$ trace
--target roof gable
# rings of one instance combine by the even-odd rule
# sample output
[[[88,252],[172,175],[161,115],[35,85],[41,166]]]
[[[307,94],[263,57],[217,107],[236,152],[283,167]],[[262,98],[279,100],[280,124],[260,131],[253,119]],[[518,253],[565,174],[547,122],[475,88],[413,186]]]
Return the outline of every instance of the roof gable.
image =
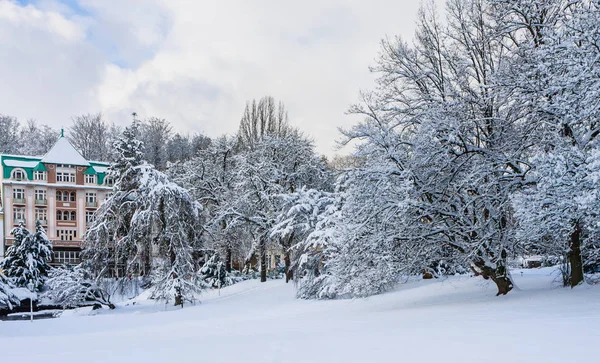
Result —
[[[77,151],[65,137],[60,137],[54,145],[46,154],[41,160],[43,163],[60,164],[83,166],[90,166],[89,162]]]

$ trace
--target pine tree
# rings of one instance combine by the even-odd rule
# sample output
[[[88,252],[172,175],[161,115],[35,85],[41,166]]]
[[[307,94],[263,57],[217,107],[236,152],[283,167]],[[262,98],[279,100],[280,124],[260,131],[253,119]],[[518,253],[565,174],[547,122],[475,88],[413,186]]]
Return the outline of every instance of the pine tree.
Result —
[[[52,257],[52,245],[39,221],[36,225],[36,232],[33,234],[21,225],[13,229],[11,233],[15,238],[13,245],[8,248],[5,261],[0,262],[0,267],[13,282],[19,287],[26,287],[33,286],[35,291],[41,291],[51,268],[49,262]]]

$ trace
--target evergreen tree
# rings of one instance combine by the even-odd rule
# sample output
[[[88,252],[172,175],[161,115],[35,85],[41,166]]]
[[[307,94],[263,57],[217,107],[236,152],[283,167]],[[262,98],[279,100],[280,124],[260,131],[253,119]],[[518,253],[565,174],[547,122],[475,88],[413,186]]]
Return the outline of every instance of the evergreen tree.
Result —
[[[6,258],[0,263],[0,267],[13,282],[19,287],[28,287],[32,285],[36,291],[40,291],[43,287],[46,279],[51,268],[49,262],[52,257],[52,246],[41,224],[37,221],[36,228],[36,232],[33,234],[21,225],[13,229],[11,233],[15,238],[13,245],[7,249]]]
[[[152,298],[168,300],[174,299],[176,305],[183,305],[184,300],[192,301],[197,293],[202,287],[197,283],[193,252],[200,249],[201,221],[202,206],[193,200],[188,192],[174,183],[164,174],[142,161],[141,144],[137,139],[136,130],[136,123],[124,131],[123,136],[116,144],[118,158],[110,169],[116,180],[113,196],[106,201],[98,210],[94,221],[84,238],[84,264],[96,279],[108,275],[110,267],[123,270],[126,275],[144,275],[153,286]]]
[[[112,163],[109,168],[109,174],[117,181],[123,173],[130,168],[143,164],[143,143],[139,140],[140,134],[139,130],[140,126],[139,121],[134,120],[133,124],[125,128],[121,136],[115,141],[113,146],[115,155],[115,162]]]

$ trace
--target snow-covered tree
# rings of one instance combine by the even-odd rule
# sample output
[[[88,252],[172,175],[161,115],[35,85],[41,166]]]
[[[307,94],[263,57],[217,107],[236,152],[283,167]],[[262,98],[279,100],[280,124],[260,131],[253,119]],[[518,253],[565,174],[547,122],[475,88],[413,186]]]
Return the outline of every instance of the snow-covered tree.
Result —
[[[19,123],[17,118],[6,115],[0,114],[0,153],[5,154],[19,154]]]
[[[5,309],[12,310],[16,306],[20,305],[20,301],[16,294],[12,291],[13,287],[9,279],[0,271],[0,309]]]
[[[281,238],[275,241],[270,240],[271,228],[275,225],[277,216],[281,211],[281,194],[292,193],[304,187],[317,188],[327,185],[329,175],[324,164],[314,153],[313,143],[298,132],[294,131],[282,136],[265,135],[263,139],[236,155],[235,199],[230,200],[224,214],[232,219],[232,225],[241,224],[246,225],[254,236],[253,247],[248,255],[247,263],[255,254],[260,262],[261,280],[266,282],[266,252],[269,243],[276,243],[280,245],[286,255],[285,260],[289,261],[289,249],[292,243],[292,239]]]
[[[93,224],[88,230],[85,237],[85,247],[82,254],[86,268],[90,270],[93,275],[99,277],[110,275],[111,269],[115,270],[112,275],[118,275],[120,268],[127,263],[126,257],[130,252],[130,246],[125,246],[123,250],[118,250],[114,242],[119,240],[120,236],[129,234],[131,221],[135,212],[135,206],[130,197],[130,193],[135,193],[137,175],[131,172],[125,177],[125,173],[143,164],[143,145],[139,138],[139,122],[134,120],[133,124],[124,129],[121,137],[116,140],[113,145],[115,157],[115,161],[110,165],[108,177],[113,178],[115,182],[113,195],[105,201],[96,213],[96,217]],[[140,259],[145,262],[140,266],[138,273],[145,276],[150,268],[150,250],[139,251]]]
[[[20,153],[26,155],[38,156],[43,155],[53,146],[59,136],[59,132],[46,125],[38,125],[36,121],[30,118],[20,131]]]
[[[585,226],[590,214],[590,210],[583,199],[585,195],[589,193],[591,185],[586,181],[586,161],[585,156],[577,147],[566,147],[531,159],[536,168],[527,175],[533,187],[525,189],[514,197],[515,215],[520,225],[518,236],[524,245],[524,249],[538,254],[555,255],[567,257],[570,261],[565,280],[571,286],[575,286],[583,280],[583,268],[580,254],[582,239],[586,234]]]
[[[600,15],[598,2],[584,0],[578,1],[545,1],[538,4],[523,0],[509,4],[504,4],[507,18],[530,34],[531,40],[516,57],[520,65],[520,72],[514,78],[512,93],[521,107],[520,112],[527,115],[530,132],[535,135],[527,160],[534,168],[524,191],[516,200],[521,233],[541,240],[535,245],[556,254],[567,253],[569,262],[569,285],[574,286],[583,281],[582,256],[588,246],[593,247],[596,222],[593,211],[588,202],[593,200],[594,187],[589,174],[594,172],[588,165],[598,147],[600,108],[597,103],[597,96],[600,91],[600,85],[596,70],[600,67],[597,41],[600,29],[597,19]],[[541,208],[533,211],[535,205]]]
[[[232,219],[224,212],[230,207],[228,202],[235,199],[234,183],[236,165],[234,156],[238,150],[237,141],[235,137],[222,136],[209,143],[207,147],[197,151],[197,155],[188,161],[172,165],[167,173],[172,180],[188,190],[196,201],[203,206],[204,228],[207,232],[205,236],[205,248],[217,251],[225,263],[226,270],[231,273],[233,260],[243,259],[245,255],[244,239],[241,235],[245,232],[237,225],[232,225]]]
[[[293,271],[297,271],[296,278],[302,278],[306,281],[318,276],[320,267],[323,262],[322,255],[324,247],[327,243],[320,238],[316,238],[317,234],[316,229],[324,230],[323,221],[324,217],[331,214],[330,210],[336,201],[337,195],[330,192],[304,187],[295,192],[280,195],[281,201],[280,210],[276,217],[274,226],[272,227],[270,237],[275,239],[291,241],[287,248],[284,260],[286,267],[286,280],[293,278]]]
[[[155,117],[151,117],[140,124],[140,139],[144,145],[143,154],[146,161],[153,165],[159,170],[164,170],[166,167],[168,159],[168,143],[171,138],[172,128],[170,124],[167,120]]]
[[[122,269],[125,276],[134,274],[145,276],[153,286],[152,298],[170,300],[175,299],[176,305],[182,305],[184,300],[193,300],[201,287],[197,282],[193,252],[200,249],[201,242],[199,237],[202,231],[201,214],[202,206],[194,201],[186,190],[171,182],[167,176],[142,161],[142,144],[137,138],[137,123],[124,130],[123,136],[116,145],[118,157],[111,166],[109,175],[116,179],[113,195],[96,211],[96,217],[85,236],[84,265],[98,278],[106,276],[111,268]]]
[[[43,295],[55,304],[61,305],[65,308],[71,308],[99,304],[114,309],[115,307],[110,301],[110,294],[100,287],[89,273],[81,265],[73,267],[65,267],[53,269],[50,273],[47,283],[48,291]]]
[[[72,125],[69,129],[68,136],[69,140],[72,144],[81,154],[87,160],[109,161],[112,157],[111,147],[114,140],[113,139],[119,132],[119,128],[113,124],[111,125],[104,121],[101,113],[95,114],[87,114],[76,116],[72,118]]]
[[[39,221],[36,225],[36,232],[33,234],[21,225],[13,229],[11,233],[15,238],[13,244],[6,250],[6,258],[0,262],[0,267],[9,278],[13,281],[16,286],[29,288],[31,285],[36,291],[40,291],[43,287],[46,279],[51,268],[49,264],[52,257],[52,245]]]
[[[219,254],[214,253],[205,263],[199,271],[201,279],[209,286],[215,288],[219,288],[227,286],[232,284],[233,282],[228,273],[226,269],[225,265],[220,259]]]
[[[356,206],[348,209],[348,217],[369,211],[364,217],[373,227],[353,231],[354,235],[373,242],[365,246],[348,244],[340,246],[341,260],[349,266],[356,264],[349,255],[368,256],[365,261],[373,260],[371,272],[364,264],[364,285],[368,287],[368,278],[386,282],[365,293],[379,292],[391,284],[395,273],[427,251],[428,256],[443,257],[449,248],[461,255],[475,273],[493,281],[498,286],[498,294],[507,294],[513,288],[506,260],[515,242],[512,232],[510,194],[528,168],[520,162],[525,143],[522,139],[522,123],[512,111],[512,105],[496,87],[496,77],[508,61],[506,45],[510,36],[498,21],[490,3],[486,1],[451,0],[447,4],[444,22],[440,21],[432,2],[424,4],[419,13],[414,42],[410,45],[401,39],[383,41],[381,54],[373,70],[379,75],[376,91],[364,94],[362,104],[353,106],[351,111],[364,116],[364,121],[344,133],[348,140],[359,140],[359,146],[355,156],[364,160],[355,183],[362,183],[361,192],[369,196],[369,200],[348,200]],[[389,257],[375,258],[367,248],[379,244],[382,250],[391,251]],[[347,224],[351,232],[360,225],[360,218]],[[362,291],[351,287],[342,291],[351,295]],[[410,251],[414,254],[412,259],[406,259]]]

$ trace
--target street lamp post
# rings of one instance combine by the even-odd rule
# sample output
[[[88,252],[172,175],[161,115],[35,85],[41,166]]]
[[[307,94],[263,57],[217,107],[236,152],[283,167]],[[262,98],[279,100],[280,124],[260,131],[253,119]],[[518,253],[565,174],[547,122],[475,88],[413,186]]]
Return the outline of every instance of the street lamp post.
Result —
[[[30,321],[33,322],[33,294],[34,286],[33,282],[29,282],[28,285],[28,287],[31,293],[30,298]]]

